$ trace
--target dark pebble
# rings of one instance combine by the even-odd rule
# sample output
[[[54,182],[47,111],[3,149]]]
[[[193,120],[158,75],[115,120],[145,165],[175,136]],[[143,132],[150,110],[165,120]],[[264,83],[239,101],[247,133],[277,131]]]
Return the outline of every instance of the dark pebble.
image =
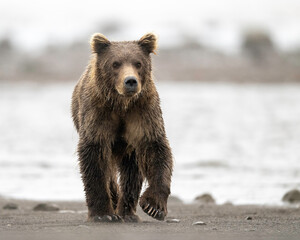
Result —
[[[224,203],[223,206],[233,206],[233,203],[232,203],[228,201]]]
[[[250,216],[249,216],[245,219],[247,220],[251,220],[254,219]]]
[[[42,203],[37,205],[32,209],[35,211],[59,211],[59,207],[56,205],[54,204]]]
[[[3,205],[3,209],[9,210],[13,210],[18,209],[18,205],[14,203],[10,203],[6,204],[4,207]]]
[[[215,204],[215,199],[211,196],[213,195],[207,194],[203,194],[198,196],[195,198],[195,201],[200,203],[203,204]]]
[[[282,201],[292,203],[300,203],[300,191],[296,189],[295,189],[293,190],[292,190],[288,192],[283,196]]]

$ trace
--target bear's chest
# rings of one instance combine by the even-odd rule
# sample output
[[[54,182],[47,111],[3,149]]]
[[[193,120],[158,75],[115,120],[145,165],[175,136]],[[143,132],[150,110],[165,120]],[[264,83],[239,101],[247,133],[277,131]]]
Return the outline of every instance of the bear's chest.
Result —
[[[120,130],[117,132],[117,136],[118,135],[124,139],[127,143],[129,145],[136,147],[139,142],[142,141],[146,134],[145,129],[145,124],[142,117],[135,113],[134,114],[130,114],[125,117],[126,118],[121,118],[114,114],[113,115],[113,122],[119,126],[116,128]]]
[[[128,144],[128,145],[132,145],[134,147],[141,141],[142,141],[145,135],[145,129],[142,122],[137,118],[135,121],[126,121],[124,130],[123,137]]]

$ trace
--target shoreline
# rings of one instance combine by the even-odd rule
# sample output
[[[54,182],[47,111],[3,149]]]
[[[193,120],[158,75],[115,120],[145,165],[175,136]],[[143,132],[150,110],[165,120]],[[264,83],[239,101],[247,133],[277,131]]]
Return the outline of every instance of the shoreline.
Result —
[[[300,235],[300,209],[299,205],[276,206],[254,205],[239,205],[225,204],[221,205],[209,204],[198,204],[200,203],[187,204],[176,202],[169,202],[168,207],[169,212],[166,219],[179,219],[180,223],[169,223],[166,221],[160,222],[149,217],[138,207],[137,213],[143,221],[142,223],[93,223],[87,222],[87,209],[84,201],[49,201],[49,203],[54,204],[59,208],[59,211],[34,211],[33,208],[39,203],[44,203],[44,201],[37,201],[0,198],[0,239],[52,239],[76,239],[82,239],[88,235],[90,239],[102,239],[101,236],[105,239],[148,239],[159,238],[167,240],[170,239],[197,239],[201,236],[211,239],[251,239],[254,235],[257,239],[261,237],[264,239],[271,237],[277,239],[299,239]],[[13,210],[3,209],[2,207],[8,203],[13,203],[17,204],[18,209]],[[199,220],[205,224],[192,225]]]

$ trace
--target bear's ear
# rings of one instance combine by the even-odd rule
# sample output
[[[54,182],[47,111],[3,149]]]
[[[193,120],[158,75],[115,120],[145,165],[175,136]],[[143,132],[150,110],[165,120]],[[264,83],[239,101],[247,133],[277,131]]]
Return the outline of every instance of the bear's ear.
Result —
[[[92,35],[90,42],[91,48],[93,53],[100,53],[112,43],[103,35],[99,33],[96,33]]]
[[[155,55],[155,51],[157,48],[157,36],[152,33],[147,33],[149,34],[145,34],[138,42],[138,43],[146,53],[151,54],[149,53],[154,53]]]

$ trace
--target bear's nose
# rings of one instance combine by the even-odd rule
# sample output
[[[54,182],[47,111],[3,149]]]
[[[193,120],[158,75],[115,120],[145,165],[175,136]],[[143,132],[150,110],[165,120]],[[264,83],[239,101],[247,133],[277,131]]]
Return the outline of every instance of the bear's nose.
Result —
[[[130,91],[131,89],[131,91],[135,90],[138,84],[136,77],[132,76],[127,76],[129,77],[126,77],[124,81],[126,89]]]

